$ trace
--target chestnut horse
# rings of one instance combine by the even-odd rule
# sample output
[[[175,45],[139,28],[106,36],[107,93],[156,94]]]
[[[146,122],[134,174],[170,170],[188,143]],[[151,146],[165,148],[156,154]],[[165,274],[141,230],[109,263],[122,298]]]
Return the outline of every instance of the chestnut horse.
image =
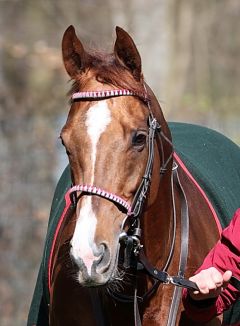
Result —
[[[186,280],[198,267],[207,253],[219,237],[219,231],[209,206],[182,167],[178,158],[173,152],[171,133],[162,113],[160,106],[151,90],[144,81],[140,55],[131,37],[122,28],[116,27],[116,38],[113,54],[107,54],[87,52],[76,35],[74,28],[70,25],[63,37],[62,47],[64,64],[67,72],[74,82],[71,91],[71,106],[67,121],[61,132],[61,138],[69,158],[72,186],[68,194],[71,201],[71,212],[67,214],[59,228],[52,252],[49,278],[50,300],[50,325],[89,325],[192,325],[185,315],[181,303],[181,288],[173,285],[192,286]]]

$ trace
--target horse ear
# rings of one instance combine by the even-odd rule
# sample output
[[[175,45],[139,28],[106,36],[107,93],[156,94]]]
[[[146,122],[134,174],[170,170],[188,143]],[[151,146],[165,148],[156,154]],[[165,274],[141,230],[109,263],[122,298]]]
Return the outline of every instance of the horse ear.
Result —
[[[121,28],[117,26],[116,29],[116,34],[117,36],[114,48],[114,53],[117,59],[127,67],[132,73],[134,77],[137,81],[140,81],[142,77],[141,62],[141,58],[136,46],[133,40],[128,33]]]
[[[84,48],[82,44],[76,35],[74,27],[71,24],[66,30],[63,36],[62,43],[62,52],[63,60],[66,70],[72,79],[73,78],[79,73],[82,72],[86,68],[87,62],[88,54],[84,49]]]

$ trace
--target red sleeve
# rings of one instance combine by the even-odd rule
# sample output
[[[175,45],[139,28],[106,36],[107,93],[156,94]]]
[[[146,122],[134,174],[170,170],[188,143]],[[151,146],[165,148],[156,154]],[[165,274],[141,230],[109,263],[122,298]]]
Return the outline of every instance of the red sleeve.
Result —
[[[206,257],[203,263],[196,273],[210,267],[216,267],[220,272],[224,272],[227,270],[231,270],[234,276],[240,279],[240,208],[235,213],[228,227],[223,230],[221,238]],[[188,317],[196,321],[206,322],[212,319],[215,315],[219,315],[238,299],[240,296],[240,292],[230,285],[229,285],[218,297],[212,305],[206,305],[206,307],[198,307],[196,301],[194,305],[190,299],[186,290],[183,291],[183,303]]]

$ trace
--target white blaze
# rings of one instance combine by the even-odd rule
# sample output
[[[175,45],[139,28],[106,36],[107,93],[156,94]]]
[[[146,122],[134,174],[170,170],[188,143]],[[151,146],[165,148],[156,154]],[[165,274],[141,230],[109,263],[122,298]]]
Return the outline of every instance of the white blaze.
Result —
[[[94,239],[97,222],[97,219],[93,211],[92,206],[92,196],[86,196],[82,202],[82,206],[80,210],[72,240],[71,241],[72,248],[71,253],[77,263],[80,258],[81,258],[86,266],[88,271],[88,274],[91,275],[91,268],[94,260],[98,259],[98,257],[94,256],[94,249],[96,249],[96,244],[94,243]],[[94,177],[95,165],[97,153],[97,145],[101,135],[104,132],[111,121],[111,113],[109,109],[106,101],[101,101],[89,108],[86,115],[86,123],[87,133],[91,140],[92,149],[91,152],[91,172],[92,170],[90,183],[94,185]]]

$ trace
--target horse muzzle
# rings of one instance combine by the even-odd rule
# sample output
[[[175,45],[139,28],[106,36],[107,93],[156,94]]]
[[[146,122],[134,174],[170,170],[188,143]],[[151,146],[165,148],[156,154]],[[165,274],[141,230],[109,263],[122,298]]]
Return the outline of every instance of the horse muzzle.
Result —
[[[72,247],[70,251],[70,255],[72,260],[75,264],[77,268],[77,281],[83,286],[91,287],[96,286],[100,286],[106,284],[110,280],[115,263],[112,263],[111,252],[108,246],[104,243],[105,244],[101,244],[91,252],[86,252],[83,254],[77,254],[73,247]]]

